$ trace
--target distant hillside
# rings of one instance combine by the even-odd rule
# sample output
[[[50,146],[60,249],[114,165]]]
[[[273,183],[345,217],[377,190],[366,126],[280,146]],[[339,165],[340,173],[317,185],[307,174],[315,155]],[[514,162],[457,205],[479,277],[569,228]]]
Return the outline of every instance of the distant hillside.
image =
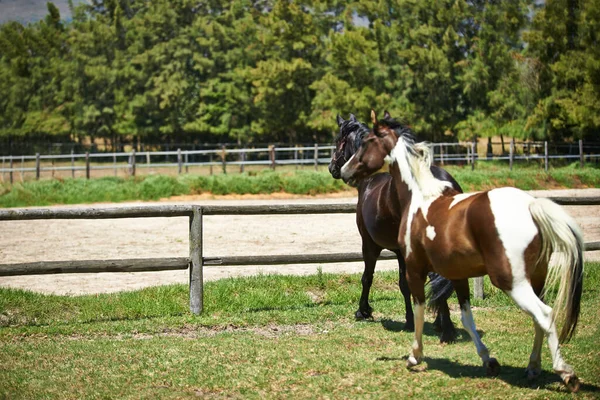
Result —
[[[47,14],[47,5],[48,0],[0,0],[0,24],[10,21],[17,21],[25,24],[38,21],[44,18]],[[53,2],[60,11],[62,19],[69,19],[71,15],[68,4],[68,0],[54,0]],[[73,2],[75,5],[86,0],[74,0]]]

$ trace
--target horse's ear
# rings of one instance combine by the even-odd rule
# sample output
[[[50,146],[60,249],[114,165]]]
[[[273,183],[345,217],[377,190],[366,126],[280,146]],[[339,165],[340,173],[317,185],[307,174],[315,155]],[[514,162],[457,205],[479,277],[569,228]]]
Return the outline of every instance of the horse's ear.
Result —
[[[390,119],[392,118],[389,112],[386,110],[384,113],[384,119]]]
[[[355,122],[357,121],[355,116],[352,112],[350,115],[350,121]]]
[[[374,109],[372,109],[371,112],[371,119],[373,124],[376,125],[378,124],[376,113]]]
[[[345,122],[343,118],[338,114],[336,118],[336,119],[338,126],[340,126]]]

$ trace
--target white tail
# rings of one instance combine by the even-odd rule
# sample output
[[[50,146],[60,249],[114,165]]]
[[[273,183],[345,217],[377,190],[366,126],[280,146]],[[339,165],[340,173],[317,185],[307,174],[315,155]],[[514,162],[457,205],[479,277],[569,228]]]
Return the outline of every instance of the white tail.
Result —
[[[565,312],[562,330],[560,336],[561,341],[569,340],[573,334],[578,321],[583,277],[583,236],[578,225],[560,206],[548,199],[538,198],[529,205],[530,212],[539,229],[542,242],[540,259],[549,262],[551,257],[554,253],[554,258],[549,266],[548,275],[546,281],[546,288],[559,284],[557,296],[553,307],[554,317],[560,313]]]

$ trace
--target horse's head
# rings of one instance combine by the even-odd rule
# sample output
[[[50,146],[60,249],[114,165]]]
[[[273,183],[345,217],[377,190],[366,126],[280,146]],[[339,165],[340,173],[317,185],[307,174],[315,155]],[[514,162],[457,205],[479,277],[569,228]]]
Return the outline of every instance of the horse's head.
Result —
[[[396,123],[386,111],[384,118],[380,123],[377,119],[375,111],[372,109],[371,114],[372,121],[374,126],[370,133],[363,137],[360,145],[354,154],[344,165],[341,169],[341,177],[347,182],[352,182],[361,180],[379,171],[384,167],[387,157],[391,152],[398,141],[398,137]]]
[[[337,123],[339,127],[339,134],[335,142],[336,147],[328,168],[333,178],[340,179],[341,177],[340,171],[343,165],[349,160],[359,147],[363,137],[369,132],[369,128],[364,124],[358,121],[354,115],[350,113],[350,117],[347,121],[338,115],[337,118]]]

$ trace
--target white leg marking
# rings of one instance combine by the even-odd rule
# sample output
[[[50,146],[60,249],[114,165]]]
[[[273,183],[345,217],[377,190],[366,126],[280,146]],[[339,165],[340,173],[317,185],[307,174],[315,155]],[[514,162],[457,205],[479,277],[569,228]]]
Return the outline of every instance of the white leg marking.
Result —
[[[407,367],[414,366],[419,364],[422,358],[423,352],[422,335],[424,326],[424,311],[425,307],[424,304],[414,304],[414,315],[415,329],[414,340],[412,346],[412,350],[407,363]]]
[[[478,354],[482,360],[484,364],[488,362],[490,358],[488,349],[483,343],[476,329],[476,328],[471,310],[470,303],[467,301],[461,308],[461,321],[464,327],[468,332],[476,347]]]
[[[520,308],[533,317],[535,323],[548,337],[548,344],[553,362],[553,369],[563,377],[573,373],[573,369],[570,365],[566,364],[560,353],[558,337],[552,315],[552,309],[541,301],[535,294],[532,288],[528,282],[524,282],[512,288],[514,289],[507,292],[511,298],[515,301]],[[534,340],[534,352],[537,343]]]

